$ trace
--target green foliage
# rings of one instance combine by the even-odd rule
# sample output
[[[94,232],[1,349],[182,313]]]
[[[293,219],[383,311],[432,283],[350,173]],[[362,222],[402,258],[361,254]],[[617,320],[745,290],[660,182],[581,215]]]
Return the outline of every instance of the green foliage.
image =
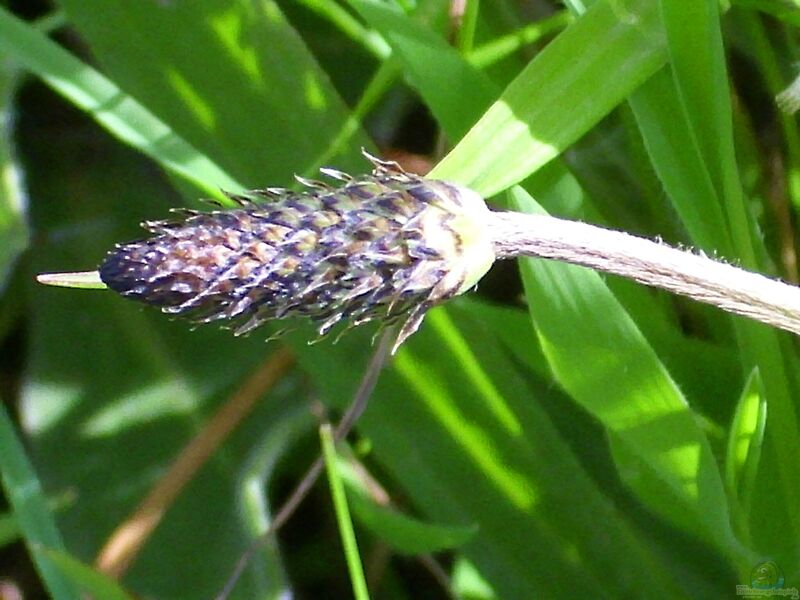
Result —
[[[102,598],[106,600],[132,600],[133,596],[129,594],[117,583],[109,577],[82,563],[66,552],[47,550],[44,554],[75,584],[81,587],[82,591],[94,598]],[[54,597],[65,597],[60,594],[54,593]]]
[[[33,469],[26,456],[22,445],[15,432],[9,416],[4,408],[0,408],[0,468],[4,490],[8,490],[9,500],[30,552],[45,583],[54,596],[61,598],[78,598],[78,593],[71,583],[42,551],[42,547],[61,548],[63,543],[53,518],[47,508],[45,498]]]
[[[494,206],[587,220],[699,249],[766,273],[795,279],[794,208],[799,206],[796,120],[777,117],[770,98],[795,77],[798,19],[779,2],[744,0],[722,15],[714,0],[597,0],[567,16],[558,2],[470,2],[464,31],[450,32],[445,0],[313,2],[59,0],[66,23],[90,51],[91,60],[56,44],[36,27],[0,11],[3,99],[16,99],[19,120],[3,122],[0,162],[24,172],[29,200],[25,216],[14,180],[0,179],[0,331],[20,358],[2,363],[15,384],[3,392],[17,410],[25,451],[2,420],[0,468],[17,531],[29,545],[49,593],[64,598],[86,588],[97,598],[127,593],[87,568],[116,527],[133,511],[176,454],[279,347],[259,333],[243,340],[211,326],[194,330],[104,292],[46,288],[33,281],[36,273],[92,270],[112,244],[141,236],[136,224],[229,188],[290,185],[293,172],[311,176],[320,165],[356,172],[368,170],[359,149],[401,137],[406,106],[418,100],[428,108],[449,150],[432,173],[488,193]],[[786,587],[800,586],[800,449],[797,345],[787,334],[587,270],[539,260],[523,260],[517,274],[492,273],[478,292],[435,309],[388,366],[356,431],[371,448],[363,460],[405,515],[352,501],[361,558],[386,543],[404,552],[451,548],[457,593],[463,579],[498,597],[729,597],[760,560],[773,559],[786,574]],[[315,452],[305,445],[314,427],[308,409],[316,398],[336,412],[347,406],[369,357],[371,330],[308,346],[309,330],[301,328],[285,337],[298,361],[182,491],[121,581],[132,596],[208,598],[215,594]],[[236,598],[274,598],[291,588],[314,598],[351,592],[327,498],[328,521],[295,525],[257,554],[233,593]],[[390,561],[372,597],[422,598],[422,585],[401,577],[408,558]],[[545,26],[536,30],[518,8],[549,6]],[[19,81],[24,70],[53,89],[61,101]],[[69,127],[41,129],[42,112],[52,108]],[[493,286],[510,302],[487,301]],[[54,511],[52,499],[68,495],[72,501]]]
[[[337,456],[333,438],[333,431],[330,424],[326,424],[320,427],[320,437],[332,499],[336,512],[337,522],[347,562],[353,589],[353,594],[356,600],[367,600],[369,596],[356,540],[355,533],[346,498],[344,484],[337,465]]]

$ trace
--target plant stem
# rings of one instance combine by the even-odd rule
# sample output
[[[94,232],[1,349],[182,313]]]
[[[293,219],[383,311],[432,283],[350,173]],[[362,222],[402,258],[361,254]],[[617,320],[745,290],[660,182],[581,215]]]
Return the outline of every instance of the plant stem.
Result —
[[[329,484],[342,544],[344,551],[355,599],[360,600],[369,600],[369,594],[352,521],[345,492],[344,484],[339,473],[338,458],[334,443],[334,435],[330,424],[323,424],[320,428],[320,434]]]
[[[548,216],[509,212],[495,212],[488,224],[498,260],[526,256],[558,260],[629,278],[644,284],[673,292],[761,322],[800,335],[800,288],[707,257],[671,247],[661,243],[592,225]]]

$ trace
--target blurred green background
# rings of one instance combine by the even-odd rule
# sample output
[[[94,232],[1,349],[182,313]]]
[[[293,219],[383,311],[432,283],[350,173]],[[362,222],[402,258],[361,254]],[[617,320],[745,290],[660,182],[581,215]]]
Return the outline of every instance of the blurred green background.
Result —
[[[242,339],[213,326],[195,329],[105,292],[41,287],[33,278],[39,272],[92,270],[114,244],[143,236],[140,220],[168,218],[170,207],[210,208],[197,200],[228,190],[291,185],[293,173],[312,176],[320,166],[365,173],[361,147],[479,190],[495,208],[549,212],[696,249],[796,283],[796,212],[800,204],[800,148],[796,116],[778,109],[776,98],[797,76],[799,5],[795,0],[466,1],[459,17],[446,0],[265,0],[7,1],[0,13],[0,162],[0,391],[8,415],[0,414],[0,467],[6,496],[0,515],[0,583],[34,597],[104,597],[211,598],[220,590],[240,558],[320,451],[316,432],[322,407],[333,420],[348,406],[373,349],[369,327],[309,346],[314,330],[304,326],[278,341],[264,342],[280,323]],[[353,436],[349,461],[365,468],[349,485],[358,542],[372,598],[734,597],[737,585],[800,587],[800,466],[798,352],[792,336],[627,281],[545,261],[496,264],[476,291],[435,309],[387,367]],[[254,557],[232,595],[236,598],[347,598],[353,594],[326,484],[321,481],[290,523]],[[162,513],[117,586],[86,568],[212,416],[244,397],[258,402]],[[269,386],[259,376],[289,355],[296,360]]]

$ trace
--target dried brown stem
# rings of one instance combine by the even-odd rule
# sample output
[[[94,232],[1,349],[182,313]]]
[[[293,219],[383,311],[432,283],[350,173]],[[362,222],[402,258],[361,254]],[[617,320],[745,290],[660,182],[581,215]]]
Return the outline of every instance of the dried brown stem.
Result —
[[[209,422],[183,450],[137,508],[111,535],[100,552],[95,562],[98,569],[115,578],[121,578],[136,558],[142,547],[180,493],[200,469],[244,418],[249,414],[266,392],[274,386],[294,364],[294,356],[287,348],[280,348],[262,365],[254,372],[217,412]]]

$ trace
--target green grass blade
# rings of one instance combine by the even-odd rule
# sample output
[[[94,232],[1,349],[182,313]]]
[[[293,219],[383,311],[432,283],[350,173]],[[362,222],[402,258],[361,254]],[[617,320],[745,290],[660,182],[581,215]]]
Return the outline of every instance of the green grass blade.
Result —
[[[546,163],[582,135],[664,62],[665,54],[656,11],[649,2],[612,9],[603,1],[590,14],[571,25],[540,53],[506,90],[495,104],[432,172],[431,176],[452,179],[490,195],[521,180]],[[451,139],[459,139],[497,94],[495,86],[441,39],[403,15],[371,0],[348,0],[390,43],[403,60],[411,83],[419,90]],[[562,97],[574,98],[582,103],[565,111]],[[574,47],[587,48],[579,62],[575,60]],[[607,72],[619,72],[625,75],[608,82]],[[448,76],[445,81],[439,76],[445,65]],[[608,50],[599,54],[588,50],[601,47]]]
[[[18,528],[16,520],[12,514],[8,513],[0,514],[0,549],[20,539],[21,533]]]
[[[14,156],[12,123],[13,97],[17,88],[18,70],[7,60],[3,60],[0,66],[0,249],[0,293],[5,289],[8,277],[18,256],[28,245],[28,231],[25,223],[23,210],[24,200],[24,191],[22,187],[20,169]]]
[[[724,53],[718,15],[719,3],[712,0],[660,0],[659,4],[666,33],[669,56],[677,85],[678,93],[686,118],[694,135],[694,140],[716,190],[721,194],[726,191],[725,176],[722,171],[733,151],[732,114],[730,103],[723,99],[730,94],[724,60]]]
[[[732,244],[727,228],[719,225],[725,223],[724,213],[711,177],[705,168],[700,151],[695,144],[691,129],[687,126],[672,76],[667,72],[660,72],[631,96],[630,102],[653,165],[694,243],[709,252],[718,251],[724,256],[731,256]]]
[[[374,27],[384,35],[403,61],[406,76],[413,87],[422,90],[426,102],[449,137],[457,139],[464,135],[476,116],[486,109],[496,96],[496,89],[489,79],[481,75],[455,50],[429,29],[384,4],[377,3],[372,0],[347,0]],[[446,82],[440,78],[443,72],[448,73]],[[431,56],[436,56],[436,61],[431,60]]]
[[[744,38],[743,45],[750,49],[755,59],[758,63],[768,91],[772,95],[777,97],[778,107],[781,108],[780,94],[788,87],[792,86],[791,75],[786,75],[782,70],[782,61],[787,58],[783,49],[770,43],[766,23],[756,14],[745,11],[737,12],[733,15]],[[783,143],[786,150],[785,168],[787,169],[786,182],[786,193],[795,211],[800,210],[800,131],[795,116],[780,109],[779,116],[783,138]],[[800,12],[796,12],[798,22],[800,26]],[[791,279],[791,270],[788,275]]]
[[[338,464],[337,455],[333,439],[332,429],[330,425],[323,425],[320,429],[322,447],[330,489],[340,533],[354,594],[356,600],[368,600],[369,596],[348,505],[344,485],[338,471]]]
[[[725,471],[726,484],[729,491],[742,508],[742,516],[749,514],[757,474],[761,458],[767,414],[767,406],[763,391],[763,385],[758,370],[754,369],[748,379],[738,402],[727,440]],[[742,519],[741,526],[745,535],[748,540],[747,519]]]
[[[745,8],[756,11],[761,11],[778,19],[789,25],[796,27],[800,27],[800,12],[795,3],[778,0],[735,0],[734,4],[739,7]]]
[[[477,68],[485,68],[511,55],[527,45],[536,43],[546,36],[565,27],[574,21],[573,16],[567,10],[562,10],[549,17],[526,25],[517,31],[484,43],[472,49],[467,57],[470,63]]]
[[[353,494],[349,496],[356,518],[377,537],[401,554],[416,555],[456,549],[469,541],[477,533],[478,525],[460,527],[429,523],[414,519],[396,511],[378,506],[362,495]]]
[[[475,35],[480,7],[480,0],[466,0],[460,19],[458,30],[456,33],[456,46],[461,54],[465,55],[470,53],[473,47],[475,39]]]
[[[339,4],[333,0],[298,0],[304,6],[332,23],[346,35],[362,46],[380,60],[388,59],[391,54],[391,49],[384,39],[373,31],[366,28],[355,18]]]
[[[130,594],[118,583],[105,574],[99,572],[67,553],[62,551],[46,550],[45,554],[52,560],[71,581],[75,585],[92,598],[107,600],[133,600],[134,596]]]
[[[222,197],[219,188],[236,191],[242,187],[214,163],[195,149],[135,100],[123,92],[110,80],[89,66],[74,57],[35,29],[25,24],[4,9],[0,8],[0,50],[39,77],[74,104],[87,112],[114,136],[152,158],[167,169],[185,178],[211,197]]]
[[[650,0],[627,0],[623,2],[598,2],[550,43],[508,87],[497,101],[442,162],[434,173],[439,176],[447,176],[490,196],[522,180],[551,160],[574,142],[631,93],[664,63],[666,56],[657,8]]]
[[[705,435],[699,427],[684,398],[645,339],[595,273],[584,269],[526,258],[520,263],[531,312],[546,355],[560,384],[610,431],[614,434],[669,487],[678,503],[664,502],[654,505],[655,509],[675,522],[684,522],[684,512],[688,511],[703,527],[701,535],[733,555],[736,546],[728,519],[727,501],[718,468]],[[515,208],[527,212],[536,209],[532,199],[516,187],[511,195]]]
[[[36,475],[6,411],[4,406],[0,405],[0,474],[5,494],[13,510],[17,525],[25,540],[34,563],[52,597],[61,599],[80,598],[78,591],[64,576],[48,555],[44,552],[43,548],[63,548],[63,542],[51,512],[47,509],[47,503]]]
[[[251,188],[290,183],[293,173],[316,176],[318,166],[330,166],[358,172],[366,169],[358,150],[371,144],[357,123],[349,122],[349,111],[307,47],[274,1],[208,0],[201,3],[131,3],[124,0],[61,0],[60,4],[111,78],[194,145],[202,150],[236,180]],[[121,36],[108,23],[124,22],[131,35]]]
[[[688,128],[700,162],[714,188],[714,197],[704,196],[693,198],[697,202],[719,202],[730,237],[731,255],[753,269],[763,269],[765,250],[743,191],[735,154],[732,113],[727,71],[719,21],[719,8],[714,1],[662,0],[661,5],[675,84],[684,122],[678,126]],[[800,463],[793,458],[800,455],[800,434],[798,430],[796,400],[799,389],[787,371],[791,354],[786,337],[764,327],[738,319],[733,319],[742,353],[741,358],[746,373],[757,367],[762,378],[769,416],[765,440],[777,459],[768,463],[772,474],[763,485],[757,486],[753,493],[763,498],[755,500],[753,511],[781,512],[782,530],[751,526],[756,547],[774,553],[787,563],[795,561],[800,551],[800,483]],[[749,518],[761,518],[751,514]]]
[[[376,501],[361,470],[356,468],[352,458],[346,460],[340,456],[337,462],[338,472],[346,487],[347,498],[358,521],[382,541],[401,554],[414,555],[434,553],[457,548],[465,544],[477,534],[478,528],[477,524],[465,525],[448,525],[426,522],[406,515],[386,503]]]

